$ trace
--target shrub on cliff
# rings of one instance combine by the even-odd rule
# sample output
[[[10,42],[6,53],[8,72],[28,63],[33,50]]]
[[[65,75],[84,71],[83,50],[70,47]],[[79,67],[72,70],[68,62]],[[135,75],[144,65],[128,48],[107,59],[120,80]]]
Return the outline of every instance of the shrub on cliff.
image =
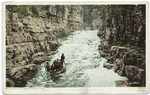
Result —
[[[6,8],[7,10],[13,13],[18,13],[18,17],[21,18],[22,18],[26,17],[30,15],[30,12],[28,8],[27,8],[23,5],[7,5]]]
[[[29,16],[29,15],[33,17],[38,17],[39,15],[39,13],[37,9],[38,5],[7,5],[6,8],[7,10],[13,13],[18,13],[18,17],[21,18],[23,18]]]
[[[40,6],[43,8],[40,9],[44,10],[49,11],[51,5],[44,5]]]
[[[98,12],[98,10],[100,14],[99,14],[101,17],[101,19],[105,19],[109,16],[111,15],[109,14],[115,14],[119,12],[117,11],[119,11],[123,8],[121,6],[117,5],[92,5],[93,8],[95,12]]]
[[[63,5],[55,5],[56,10],[56,14],[59,12],[61,12],[64,16],[65,12],[65,6]]]
[[[30,8],[33,14],[30,16],[34,17],[38,17],[39,15],[39,13],[37,9],[36,5],[32,5],[31,8]]]

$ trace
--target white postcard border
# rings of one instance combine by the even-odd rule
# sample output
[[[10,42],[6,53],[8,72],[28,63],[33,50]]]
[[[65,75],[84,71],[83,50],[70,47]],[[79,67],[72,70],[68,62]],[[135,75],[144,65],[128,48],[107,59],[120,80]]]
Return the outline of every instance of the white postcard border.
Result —
[[[2,50],[3,48],[2,55],[3,59],[2,68],[2,77],[3,85],[2,85],[4,95],[5,94],[91,94],[108,93],[144,93],[148,93],[149,91],[149,54],[149,41],[148,36],[150,35],[149,30],[149,2],[145,1],[76,1],[63,1],[65,2],[59,1],[53,1],[55,2],[49,1],[41,2],[37,1],[29,2],[22,2],[8,1],[10,2],[5,2],[3,3],[2,18],[3,25],[2,30]],[[99,4],[103,5],[112,4],[120,4],[118,5],[125,4],[130,4],[128,5],[137,4],[146,4],[146,87],[84,87],[78,88],[80,87],[75,88],[71,87],[72,88],[67,87],[61,88],[34,88],[16,87],[6,87],[6,63],[6,47],[5,34],[6,36],[5,27],[6,24],[5,17],[6,19],[5,14],[6,14],[5,10],[5,6],[10,4],[13,5],[26,5],[24,4],[33,5],[37,5],[39,4],[44,5],[48,5],[46,4],[55,5],[57,4],[62,5],[77,5],[75,4],[82,5],[88,5]]]

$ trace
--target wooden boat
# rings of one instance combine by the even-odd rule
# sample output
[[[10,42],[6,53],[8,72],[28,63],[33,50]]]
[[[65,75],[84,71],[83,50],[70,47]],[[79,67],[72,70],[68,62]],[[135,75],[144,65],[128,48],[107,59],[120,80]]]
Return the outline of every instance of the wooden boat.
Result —
[[[47,71],[48,73],[51,77],[52,78],[53,78],[61,73],[65,71],[66,67],[66,65],[64,61],[63,64],[63,68],[61,70],[53,71],[54,70]]]

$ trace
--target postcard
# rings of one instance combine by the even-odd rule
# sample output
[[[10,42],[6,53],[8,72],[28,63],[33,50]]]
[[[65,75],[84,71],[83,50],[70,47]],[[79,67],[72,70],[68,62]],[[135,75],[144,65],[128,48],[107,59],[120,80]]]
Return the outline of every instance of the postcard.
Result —
[[[127,2],[119,1],[121,2],[96,1],[82,2],[84,1],[70,2],[67,1],[63,2],[54,2],[4,2],[3,5],[3,46],[3,73],[3,93],[6,94],[91,94],[114,93],[149,93],[149,64],[148,52],[149,46],[148,42],[149,22],[149,9],[148,11],[149,4],[147,1]]]

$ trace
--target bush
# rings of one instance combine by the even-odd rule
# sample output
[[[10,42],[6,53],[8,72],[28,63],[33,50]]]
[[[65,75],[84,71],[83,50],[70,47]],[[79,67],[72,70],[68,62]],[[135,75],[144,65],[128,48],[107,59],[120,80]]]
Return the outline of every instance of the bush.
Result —
[[[42,5],[42,8],[40,9],[44,10],[49,11],[50,7],[50,5]]]
[[[100,14],[99,14],[101,17],[101,19],[105,19],[109,16],[111,15],[109,14],[116,14],[123,8],[121,6],[115,5],[93,5],[92,8],[93,6],[93,10],[94,8],[97,13],[99,10]]]
[[[30,15],[29,9],[28,9],[22,5],[6,5],[6,9],[13,13],[18,13],[18,17],[21,18],[22,18],[26,17]]]
[[[14,13],[18,13],[18,17],[21,18],[23,18],[29,16],[29,15],[33,17],[38,17],[39,15],[39,13],[37,9],[37,5],[6,5],[6,9],[11,12]],[[31,12],[33,13],[30,13]]]
[[[39,13],[36,7],[36,5],[32,5],[31,8],[31,10],[33,14],[30,16],[37,17],[39,16]]]
[[[55,5],[56,10],[56,14],[59,12],[61,12],[64,16],[65,12],[65,6],[63,5]]]

